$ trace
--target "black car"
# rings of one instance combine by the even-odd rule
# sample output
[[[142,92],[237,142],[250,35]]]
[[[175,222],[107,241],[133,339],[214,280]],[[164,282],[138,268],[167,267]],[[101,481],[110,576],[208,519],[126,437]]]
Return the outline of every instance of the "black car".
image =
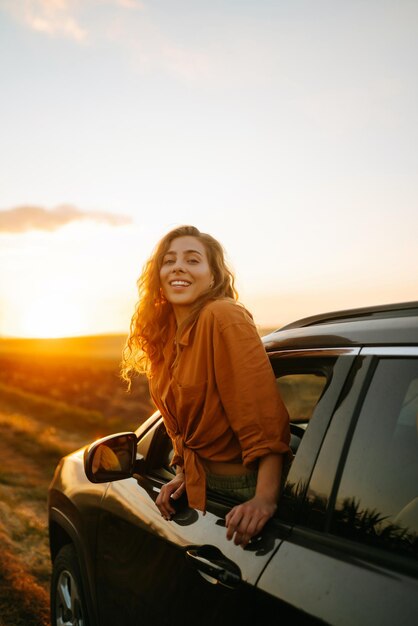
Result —
[[[225,538],[224,516],[236,502],[209,491],[206,515],[180,502],[172,521],[165,521],[154,503],[162,485],[173,477],[170,461],[172,449],[160,415],[156,412],[134,433],[121,433],[103,439],[61,460],[49,490],[49,530],[53,568],[51,590],[52,625],[131,626],[254,624],[283,624],[287,618],[298,624],[417,626],[418,622],[418,302],[340,312],[300,320],[263,338],[281,393],[290,414],[294,456],[276,514],[244,550]]]

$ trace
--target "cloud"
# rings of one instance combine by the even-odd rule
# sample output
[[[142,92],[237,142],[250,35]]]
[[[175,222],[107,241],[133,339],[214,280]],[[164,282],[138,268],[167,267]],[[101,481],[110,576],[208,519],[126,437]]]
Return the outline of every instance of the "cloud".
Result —
[[[123,8],[131,9],[144,8],[144,7],[143,3],[138,0],[114,0],[114,2],[117,6],[121,6]]]
[[[86,219],[108,224],[112,226],[121,226],[132,222],[131,218],[127,216],[117,215],[105,212],[97,212],[83,211],[72,206],[66,205],[62,205],[50,210],[35,206],[23,206],[17,207],[7,210],[0,211],[0,233],[21,233],[33,230],[54,231],[71,222],[85,220]]]
[[[177,41],[177,37],[167,32],[158,13],[153,10],[153,6],[138,0],[0,0],[0,7],[20,23],[32,30],[50,37],[70,39],[76,43],[94,45],[101,41],[109,42],[119,50],[124,51],[140,72],[147,73],[162,71],[188,81],[207,77],[211,65],[207,54],[190,45]]]
[[[0,0],[0,5],[16,19],[31,29],[51,36],[69,38],[81,43],[86,40],[90,33],[84,23],[89,11],[108,5],[117,9],[128,10],[143,9],[143,4],[138,0]]]
[[[2,2],[3,7],[20,22],[22,22],[31,29],[52,36],[59,36],[72,39],[80,42],[86,39],[88,32],[79,22],[75,15],[77,8],[80,3],[79,0],[7,0]]]

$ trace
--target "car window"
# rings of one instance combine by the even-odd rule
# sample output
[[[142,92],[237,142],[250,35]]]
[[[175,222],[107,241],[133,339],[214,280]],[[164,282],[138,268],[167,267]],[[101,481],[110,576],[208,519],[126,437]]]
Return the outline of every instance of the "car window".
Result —
[[[289,414],[291,423],[309,422],[313,414],[315,408],[332,378],[336,357],[320,357],[316,351],[316,356],[300,357],[297,352],[283,357],[279,354],[271,357],[272,366],[275,373],[278,389]]]
[[[381,547],[389,551],[400,552],[418,559],[418,358],[386,358],[379,361],[360,412],[357,424],[349,450],[338,491],[331,527],[331,532],[359,542]]]
[[[152,417],[152,420],[149,424],[149,428],[139,438],[137,446],[137,455],[145,460],[145,468],[141,471],[150,476],[158,476],[166,480],[170,480],[176,471],[170,465],[173,454],[173,449],[171,440],[166,430],[161,417],[157,412]]]
[[[290,416],[291,439],[290,444],[294,457],[290,464],[285,465],[283,489],[277,512],[279,519],[291,524],[299,518],[299,512],[307,484],[311,475],[318,449],[326,431],[334,407],[339,397],[347,376],[355,359],[355,355],[345,353],[338,349],[328,350],[326,355],[320,348],[310,350],[303,350],[303,354],[298,350],[273,353],[270,358],[276,377],[278,387]]]
[[[280,355],[274,355],[271,361],[276,377],[278,387],[290,416],[291,424],[291,440],[290,445],[294,454],[296,454],[308,423],[311,418],[315,408],[331,381],[334,367],[338,357],[328,357],[315,356],[300,358],[281,358]],[[176,473],[170,465],[173,452],[171,442],[162,423],[158,427],[155,437],[151,432],[149,436],[154,438],[147,456],[149,460],[148,467],[150,474],[169,480],[171,475]],[[143,453],[140,442],[138,451]],[[216,499],[218,494],[210,492]],[[224,501],[224,497],[219,496],[219,500]],[[286,475],[290,467],[286,466]]]
[[[277,383],[279,391],[289,414],[291,422],[306,422],[310,420],[314,409],[320,398],[327,383],[327,375],[324,373],[308,373],[288,374],[283,374],[277,378]]]

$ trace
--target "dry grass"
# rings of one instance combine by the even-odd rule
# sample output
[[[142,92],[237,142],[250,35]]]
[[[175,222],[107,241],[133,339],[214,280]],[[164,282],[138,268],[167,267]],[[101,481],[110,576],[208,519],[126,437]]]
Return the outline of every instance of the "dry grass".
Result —
[[[13,546],[8,546],[7,536],[0,532],[0,616],[0,626],[48,626],[49,622],[48,593],[46,589],[38,583],[35,577],[28,573],[26,566],[15,554]]]
[[[4,342],[0,343],[0,626],[47,626],[49,622],[49,584],[51,567],[49,553],[47,509],[47,490],[57,463],[63,455],[80,447],[97,436],[119,431],[135,429],[152,411],[145,380],[137,379],[133,394],[127,394],[124,386],[118,377],[118,359],[96,358],[102,347],[93,350],[95,357],[90,359],[85,351],[80,359],[75,355],[43,353],[40,349],[31,354],[20,348],[17,353],[2,350]]]
[[[48,625],[50,562],[49,557],[46,502],[48,485],[51,479],[56,463],[62,455],[79,446],[82,442],[80,437],[68,437],[68,433],[64,433],[48,425],[42,425],[36,420],[18,413],[1,412],[0,417],[0,576],[1,583],[0,600],[0,612],[4,625],[10,626],[25,625]]]

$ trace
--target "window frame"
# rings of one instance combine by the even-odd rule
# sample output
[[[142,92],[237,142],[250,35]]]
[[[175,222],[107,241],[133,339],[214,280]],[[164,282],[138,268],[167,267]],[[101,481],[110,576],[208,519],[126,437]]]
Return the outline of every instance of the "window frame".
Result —
[[[297,524],[303,514],[303,504],[306,492],[330,422],[354,364],[361,350],[360,346],[338,346],[330,348],[321,348],[285,349],[270,351],[268,355],[271,361],[278,359],[308,359],[335,358],[331,380],[326,386],[311,416],[309,425],[299,446],[286,480],[276,515],[280,520],[292,525]],[[294,490],[289,489],[289,485],[295,485]],[[272,362],[273,372],[275,370]]]
[[[400,555],[385,549],[358,542],[330,532],[332,518],[335,508],[337,496],[355,430],[368,392],[378,364],[381,359],[386,357],[405,358],[418,357],[418,346],[366,346],[359,351],[358,360],[362,360],[364,367],[363,374],[347,393],[347,397],[350,401],[337,443],[340,448],[339,458],[334,466],[328,467],[333,477],[323,522],[322,528],[316,527],[309,519],[301,518],[298,525],[294,529],[294,539],[298,536],[305,537],[303,541],[314,542],[322,546],[320,550],[329,551],[334,555],[340,551],[342,558],[365,559],[378,565],[392,568],[402,573],[416,577],[418,573],[418,563],[405,555]],[[327,465],[326,452],[323,445],[319,454],[309,484],[310,490],[315,470]],[[324,439],[325,444],[331,431],[328,431]],[[336,420],[334,413],[330,425]]]
[[[392,349],[378,349],[368,348],[362,353],[370,356],[372,360],[371,366],[372,374],[369,378],[367,386],[363,395],[362,401],[353,419],[354,423],[350,431],[350,442],[345,447],[345,451],[344,458],[341,459],[341,466],[338,473],[338,480],[335,480],[332,499],[329,503],[329,507],[327,525],[327,529],[330,533],[331,531],[333,517],[336,512],[336,506],[343,477],[346,470],[349,454],[364,406],[366,402],[371,388],[374,382],[378,366],[385,361],[393,359],[397,360],[402,359],[406,361],[413,360],[418,366],[418,348],[414,350],[409,349],[405,350],[400,348]],[[363,542],[352,539],[347,539],[354,543],[369,546],[367,542]],[[392,553],[384,546],[375,548],[384,552]],[[337,532],[334,531],[331,533],[337,537],[343,537]]]

